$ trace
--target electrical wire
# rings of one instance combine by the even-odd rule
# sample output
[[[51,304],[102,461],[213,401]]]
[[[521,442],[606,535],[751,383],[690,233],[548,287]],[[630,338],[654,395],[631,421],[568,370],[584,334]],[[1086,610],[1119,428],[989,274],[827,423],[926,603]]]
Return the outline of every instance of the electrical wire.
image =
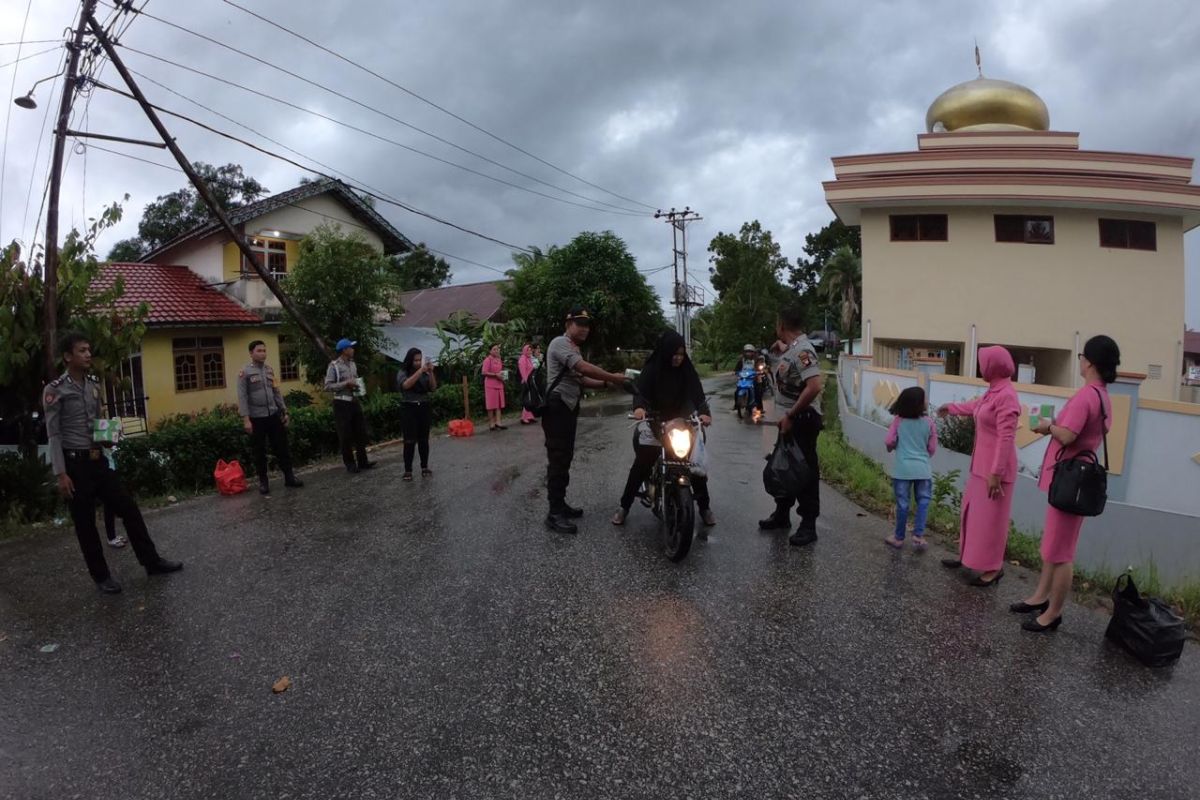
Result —
[[[4,143],[0,148],[3,152],[0,156],[0,228],[3,224],[3,206],[7,160],[7,150],[9,138],[9,130],[15,93],[16,80],[19,70],[15,68],[10,85],[10,94],[6,108],[4,132]],[[23,42],[32,5],[32,0],[27,0],[27,5],[18,42],[17,59],[14,64],[21,60],[21,53],[24,46]]]
[[[645,215],[645,213],[584,195],[546,181],[528,173],[523,172],[410,123],[396,116],[338,90],[303,76],[251,53],[239,49],[219,40],[149,13],[143,14],[150,19],[215,45],[333,95],[455,149],[519,176],[588,202],[616,209],[632,215]],[[228,82],[223,79],[133,48],[125,46],[129,50],[223,82]],[[250,92],[246,87],[237,86]]]
[[[655,206],[630,198],[607,189],[570,172],[530,152],[396,82],[309,38],[247,8],[231,0],[222,0],[225,4],[235,8],[324,52],[382,81],[470,127],[475,130],[559,172],[596,189],[623,200],[637,204],[651,210],[657,210]]]
[[[599,212],[625,216],[647,217],[645,213],[613,210],[598,207],[550,195],[488,174],[421,150],[320,112],[314,111],[289,101],[150,53],[125,45],[123,49],[211,79],[338,125],[413,153],[497,183],[558,202]],[[153,84],[202,108],[242,127],[246,127],[235,120],[202,104],[143,73],[131,68],[132,73]],[[253,131],[264,138],[263,134]],[[278,145],[290,149],[274,141]]]
[[[332,180],[336,179],[314,168],[245,140],[181,113],[169,110],[153,104],[148,104],[155,110],[186,122],[222,137],[241,144],[265,155],[292,165],[307,172]],[[406,203],[368,190],[360,186],[349,184],[345,184],[351,189],[361,194],[369,195],[377,200],[399,207],[407,211],[479,238],[493,242],[515,250],[530,252],[527,248],[507,242],[450,221]],[[95,85],[136,101],[132,94],[97,81]]]
[[[507,276],[509,271],[504,270],[469,259],[446,252],[431,247],[425,246],[428,251],[444,257],[453,259]]]
[[[16,46],[20,47],[25,45],[36,44],[61,43],[61,40],[57,39],[43,39],[39,40],[17,40],[6,42],[0,42],[0,46]]]
[[[37,172],[37,166],[40,156],[43,141],[45,136],[51,109],[53,108],[55,95],[52,90],[50,99],[44,112],[41,130],[38,136],[34,159],[32,163],[29,183],[27,191],[26,203],[21,225],[20,232],[25,233],[32,196],[32,192]],[[46,187],[43,193],[43,203],[49,186],[49,169],[47,171]],[[64,52],[63,60],[60,70],[65,68],[68,53]],[[32,245],[34,238],[25,240]],[[33,235],[36,236],[36,227]],[[62,88],[58,87],[61,94]],[[39,218],[41,213],[39,209]]]
[[[61,49],[62,45],[61,41],[58,45],[33,53],[18,57],[13,60],[0,65],[0,70],[21,62],[35,58]],[[13,82],[15,85],[16,75],[14,71]]]

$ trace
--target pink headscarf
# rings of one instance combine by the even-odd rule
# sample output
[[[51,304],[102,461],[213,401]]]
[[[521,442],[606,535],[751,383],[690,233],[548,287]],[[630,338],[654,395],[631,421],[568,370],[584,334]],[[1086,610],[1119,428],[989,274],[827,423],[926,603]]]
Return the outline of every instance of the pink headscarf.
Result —
[[[979,349],[978,354],[981,376],[989,383],[988,395],[1002,391],[1012,383],[1012,378],[1016,368],[1013,358],[1007,349],[1001,346],[990,346]]]
[[[525,382],[534,370],[532,358],[532,347],[528,344],[523,346],[520,357],[518,361],[518,368],[520,376],[522,382]]]

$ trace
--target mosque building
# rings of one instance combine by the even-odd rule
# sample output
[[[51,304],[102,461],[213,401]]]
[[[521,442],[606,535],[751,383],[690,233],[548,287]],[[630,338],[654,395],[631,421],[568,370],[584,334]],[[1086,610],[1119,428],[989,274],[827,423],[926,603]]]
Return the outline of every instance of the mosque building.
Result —
[[[1076,358],[1088,337],[1102,332],[1114,336],[1123,351],[1122,370],[1143,381],[1140,396],[1161,400],[1178,400],[1185,323],[1184,233],[1200,224],[1200,186],[1192,184],[1193,158],[1080,149],[1078,133],[1051,130],[1048,107],[1032,89],[982,76],[978,77],[945,90],[930,106],[915,151],[834,157],[835,180],[823,183],[827,202],[843,224],[862,227],[862,344],[877,366],[910,370],[922,363],[954,375],[975,377],[977,347],[993,344],[1007,346],[1019,363],[1022,381],[1064,387],[1078,385]]]

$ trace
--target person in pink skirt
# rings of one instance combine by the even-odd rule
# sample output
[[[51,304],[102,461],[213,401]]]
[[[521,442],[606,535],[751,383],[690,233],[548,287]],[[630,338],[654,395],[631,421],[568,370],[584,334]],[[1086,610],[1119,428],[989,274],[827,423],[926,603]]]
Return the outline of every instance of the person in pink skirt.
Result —
[[[969,584],[983,587],[995,585],[1003,576],[1003,562],[1010,525],[1014,483],[1017,476],[1017,460],[1015,436],[1022,410],[1012,379],[1016,367],[1011,355],[1004,347],[992,346],[979,349],[978,355],[981,377],[990,384],[984,395],[968,402],[947,404],[938,409],[938,416],[974,416],[975,436],[969,476],[962,503],[960,527],[960,558],[942,560],[945,566],[953,568],[964,566],[979,573]]]
[[[526,383],[533,374],[536,368],[533,358],[531,345],[527,342],[523,347],[518,362],[518,367],[520,379],[522,384]],[[520,419],[520,424],[524,425],[533,424],[536,420],[532,413],[523,408]]]
[[[488,413],[489,421],[489,430],[494,431],[508,429],[502,423],[502,413],[505,406],[504,370],[501,356],[501,349],[499,344],[494,344],[489,351],[489,355],[485,358],[481,370],[484,377],[484,387],[485,407]]]
[[[1116,370],[1120,362],[1120,351],[1115,341],[1108,336],[1097,336],[1088,340],[1079,358],[1080,373],[1086,384],[1067,403],[1053,421],[1043,420],[1035,430],[1051,437],[1042,465],[1038,484],[1041,491],[1048,491],[1053,477],[1055,465],[1060,459],[1068,460],[1086,452],[1097,453],[1112,423],[1112,406],[1106,387],[1117,379]],[[1037,587],[1029,597],[1009,607],[1013,613],[1037,613],[1022,623],[1024,630],[1038,633],[1055,630],[1062,622],[1062,612],[1072,585],[1074,556],[1084,517],[1062,511],[1048,505],[1040,547],[1043,566]]]

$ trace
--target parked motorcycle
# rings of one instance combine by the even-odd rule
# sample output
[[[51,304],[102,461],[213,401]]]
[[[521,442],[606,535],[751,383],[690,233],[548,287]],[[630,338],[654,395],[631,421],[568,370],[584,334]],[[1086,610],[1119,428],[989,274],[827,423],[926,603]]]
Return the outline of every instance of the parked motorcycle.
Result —
[[[633,447],[654,443],[661,448],[661,453],[647,481],[638,493],[641,501],[660,521],[665,552],[671,561],[678,562],[685,558],[692,544],[695,531],[695,504],[691,486],[693,473],[703,467],[695,459],[697,444],[705,436],[698,415],[694,414],[688,418],[679,418],[663,421],[651,415],[635,427]]]

